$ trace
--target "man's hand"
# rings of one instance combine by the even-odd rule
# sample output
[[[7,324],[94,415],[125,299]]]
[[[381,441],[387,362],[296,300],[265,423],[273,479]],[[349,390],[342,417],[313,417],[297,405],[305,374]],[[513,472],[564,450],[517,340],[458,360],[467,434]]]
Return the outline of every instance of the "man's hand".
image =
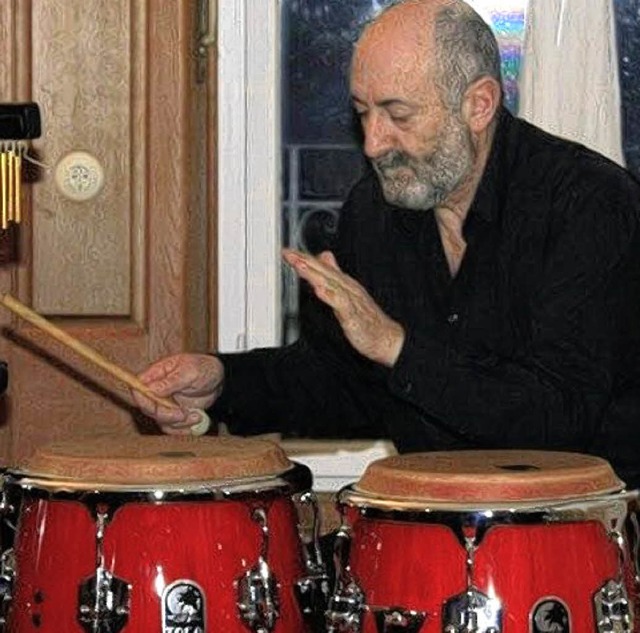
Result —
[[[142,412],[154,419],[165,433],[174,434],[190,434],[193,426],[202,420],[198,411],[211,407],[222,391],[224,376],[224,368],[219,359],[212,355],[184,353],[166,357],[152,364],[137,377],[151,390],[160,397],[174,398],[176,405],[175,409],[159,406],[139,392],[132,390],[133,399]]]
[[[401,325],[386,315],[363,287],[354,279],[341,271],[332,253],[325,251],[316,257],[289,249],[283,249],[283,257],[299,276],[310,284],[316,296],[332,309],[350,344],[362,355],[375,362],[391,367],[397,360],[404,343],[405,333]]]

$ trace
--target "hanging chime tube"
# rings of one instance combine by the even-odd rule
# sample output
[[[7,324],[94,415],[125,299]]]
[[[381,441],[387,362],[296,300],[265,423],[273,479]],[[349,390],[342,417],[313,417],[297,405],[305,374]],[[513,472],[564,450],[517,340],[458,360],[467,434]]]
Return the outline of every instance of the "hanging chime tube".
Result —
[[[22,172],[23,158],[27,152],[27,141],[39,137],[41,133],[40,114],[38,105],[34,103],[14,103],[4,104],[0,103],[0,229],[6,230],[10,223],[20,223],[22,214]]]

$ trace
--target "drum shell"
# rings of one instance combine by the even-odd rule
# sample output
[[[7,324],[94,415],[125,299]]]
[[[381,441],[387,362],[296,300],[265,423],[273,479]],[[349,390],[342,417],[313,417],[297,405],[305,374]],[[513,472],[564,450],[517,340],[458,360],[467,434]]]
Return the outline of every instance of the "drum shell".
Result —
[[[637,524],[629,520],[637,510],[637,493],[622,492],[580,501],[572,511],[567,503],[554,508],[553,503],[538,507],[512,505],[511,509],[471,508],[446,508],[440,505],[391,510],[393,503],[385,499],[379,508],[373,498],[370,505],[361,494],[347,489],[341,493],[340,508],[351,533],[349,573],[363,592],[366,606],[362,616],[362,633],[378,633],[374,615],[379,608],[399,608],[427,614],[420,633],[441,633],[444,626],[444,606],[447,601],[465,592],[467,583],[465,536],[471,533],[468,527],[482,525],[473,559],[472,585],[482,593],[500,599],[503,615],[501,633],[521,633],[533,631],[531,618],[537,604],[548,598],[557,599],[569,611],[569,631],[597,631],[593,601],[594,596],[607,580],[618,578],[621,568],[621,550],[608,534],[602,518],[611,506],[627,508],[625,552],[626,560],[622,568],[627,591],[637,610],[636,567],[632,550],[637,543]],[[634,630],[639,630],[637,614]]]
[[[252,491],[250,482],[237,494],[227,495],[213,484],[211,493],[165,493],[161,490],[135,492],[76,490],[72,493],[42,488],[19,479],[6,483],[10,497],[20,499],[14,548],[16,574],[7,631],[15,633],[37,630],[44,633],[85,631],[78,620],[79,584],[96,574],[96,508],[112,509],[103,537],[104,568],[130,585],[130,613],[124,630],[128,633],[163,631],[162,595],[165,588],[177,580],[187,580],[199,587],[204,595],[205,630],[223,630],[232,633],[246,633],[248,629],[239,617],[237,581],[257,563],[264,549],[263,532],[252,514],[257,507],[265,511],[269,533],[266,560],[278,583],[279,613],[273,633],[290,633],[308,630],[296,600],[294,583],[306,573],[297,526],[298,520],[292,494],[305,491],[311,480],[306,468],[296,464],[295,471],[303,483],[282,487],[278,477]]]

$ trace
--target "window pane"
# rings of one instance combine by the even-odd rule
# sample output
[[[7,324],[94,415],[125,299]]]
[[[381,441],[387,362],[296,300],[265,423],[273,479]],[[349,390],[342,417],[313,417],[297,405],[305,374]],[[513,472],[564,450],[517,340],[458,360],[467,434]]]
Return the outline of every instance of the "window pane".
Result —
[[[619,57],[619,69],[621,89],[623,130],[623,143],[627,165],[636,175],[640,176],[640,0],[615,0],[616,22]]]

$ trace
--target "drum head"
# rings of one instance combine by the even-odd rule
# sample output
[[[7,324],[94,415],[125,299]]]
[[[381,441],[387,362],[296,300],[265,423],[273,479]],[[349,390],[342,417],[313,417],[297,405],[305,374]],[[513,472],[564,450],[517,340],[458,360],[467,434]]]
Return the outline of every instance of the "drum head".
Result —
[[[200,482],[246,478],[255,478],[279,475],[293,467],[283,450],[276,444],[263,440],[227,437],[151,436],[100,435],[89,439],[85,438],[53,443],[38,448],[35,453],[18,464],[18,471],[31,477],[40,477],[106,484],[124,484],[131,485]]]
[[[520,502],[578,499],[619,491],[625,487],[615,474],[608,462],[598,457],[574,453],[535,451],[497,450],[493,451],[459,451],[418,453],[393,456],[370,463],[360,481],[352,487],[355,491],[382,498],[404,499],[413,501],[453,503],[458,504]]]

